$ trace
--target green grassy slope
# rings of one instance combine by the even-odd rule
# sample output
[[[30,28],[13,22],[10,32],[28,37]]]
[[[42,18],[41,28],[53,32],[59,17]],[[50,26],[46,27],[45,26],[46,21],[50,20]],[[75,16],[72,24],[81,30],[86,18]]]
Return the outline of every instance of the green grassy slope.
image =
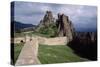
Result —
[[[17,60],[22,48],[24,45],[23,43],[18,43],[14,44],[14,62],[16,63]]]
[[[60,63],[71,62],[76,62],[87,61],[87,59],[82,58],[74,54],[72,50],[67,46],[62,45],[58,45],[54,46],[55,45],[51,46],[45,45],[40,45],[39,48],[39,52],[38,57],[41,63],[44,64],[56,63]]]

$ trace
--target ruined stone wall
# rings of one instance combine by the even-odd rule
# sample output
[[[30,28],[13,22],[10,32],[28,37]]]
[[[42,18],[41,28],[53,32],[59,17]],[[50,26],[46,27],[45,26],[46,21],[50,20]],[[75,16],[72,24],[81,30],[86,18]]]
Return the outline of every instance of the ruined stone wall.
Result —
[[[36,38],[39,44],[46,45],[66,45],[68,43],[67,38],[68,37],[61,37],[49,38],[41,37],[37,36],[37,37],[32,37],[32,41],[34,38]],[[20,43],[21,40],[25,41],[25,38],[15,38],[15,43]],[[27,40],[29,40],[31,39],[27,37],[26,41]]]
[[[23,41],[24,42],[25,42],[25,38],[23,37],[17,37],[19,38],[14,38],[14,43],[20,43],[22,39]]]
[[[54,38],[43,38],[42,40],[42,37],[39,41],[40,44],[47,45],[66,45],[67,43],[67,38],[65,37],[56,37]]]

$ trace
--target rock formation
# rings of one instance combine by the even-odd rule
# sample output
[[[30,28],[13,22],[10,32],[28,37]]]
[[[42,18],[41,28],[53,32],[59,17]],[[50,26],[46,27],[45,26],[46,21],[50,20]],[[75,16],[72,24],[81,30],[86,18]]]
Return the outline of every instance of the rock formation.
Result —
[[[44,25],[46,26],[50,26],[48,25],[54,22],[54,19],[51,11],[47,11],[43,19]]]
[[[67,40],[70,41],[73,39],[74,32],[74,29],[72,24],[70,20],[69,21],[69,17],[64,15],[65,14],[58,14],[58,18],[56,22],[58,30],[57,34],[58,32],[58,36],[65,36],[69,39]]]
[[[72,23],[69,19],[69,17],[63,14],[58,14],[58,18],[55,22],[55,20],[51,11],[47,11],[43,19],[44,20],[41,20],[36,30],[39,31],[42,27],[46,27],[43,29],[50,27],[51,23],[52,24],[56,26],[55,28],[57,28],[56,34],[57,32],[56,36],[63,36],[61,37],[65,36],[69,39],[67,40],[70,41],[73,39],[74,31],[74,29]]]
[[[38,26],[37,25],[37,30],[38,30],[42,27],[49,27],[50,24],[54,23],[54,18],[51,11],[46,11],[46,13],[42,21],[41,19],[40,22]]]
[[[97,60],[97,33],[95,32],[76,32],[75,38],[74,38],[72,42],[69,43],[71,44],[67,45],[74,50],[76,54],[80,56],[81,57],[86,58],[90,60]]]

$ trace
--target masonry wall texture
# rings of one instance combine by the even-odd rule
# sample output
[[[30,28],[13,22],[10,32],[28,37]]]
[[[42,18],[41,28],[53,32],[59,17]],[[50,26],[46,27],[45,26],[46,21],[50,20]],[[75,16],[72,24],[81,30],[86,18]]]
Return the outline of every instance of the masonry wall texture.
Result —
[[[36,43],[38,40],[38,44],[49,45],[66,45],[68,43],[67,38],[68,37],[61,37],[49,38],[42,37],[36,36],[37,37],[32,37],[32,41],[34,39],[36,39]],[[25,38],[15,38],[14,44],[15,43],[20,43],[21,40],[25,41]],[[26,41],[31,39],[30,38],[30,37],[27,37]]]

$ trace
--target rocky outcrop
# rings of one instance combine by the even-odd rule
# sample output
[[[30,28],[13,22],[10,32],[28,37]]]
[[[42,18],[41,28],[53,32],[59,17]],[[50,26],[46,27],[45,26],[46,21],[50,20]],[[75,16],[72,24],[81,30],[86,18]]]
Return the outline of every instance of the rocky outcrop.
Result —
[[[41,20],[40,21],[40,22],[36,29],[38,30],[42,27],[49,27],[50,24],[54,23],[54,19],[53,15],[51,11],[46,11],[46,13],[43,19]]]
[[[92,43],[90,42],[96,43],[97,41],[97,33],[95,32],[76,32],[75,38],[80,39],[78,41],[86,43],[90,43],[88,42]]]
[[[57,27],[54,28],[57,28],[56,34],[57,32],[56,36],[60,36],[61,37],[65,36],[69,39],[67,40],[70,41],[73,39],[74,33],[74,29],[72,23],[69,19],[69,17],[63,14],[58,14],[58,18],[55,22],[55,20],[53,16],[51,11],[47,11],[43,19],[44,20],[41,20],[36,30],[38,30],[38,32],[41,28],[45,27],[44,30],[46,27],[46,30],[49,26],[49,29],[52,23],[53,25]]]
[[[76,32],[75,38],[72,40],[73,41],[69,43],[68,46],[73,49],[75,53],[81,57],[86,58],[90,60],[97,60],[97,33],[95,32]]]
[[[47,11],[43,19],[43,22],[45,26],[50,26],[48,25],[54,22],[54,19],[51,11]]]
[[[58,14],[58,18],[56,22],[57,23],[58,33],[57,31],[59,37],[60,36],[66,36],[70,42],[73,38],[74,33],[74,29],[73,26],[70,20],[69,21],[69,17],[63,14]]]

